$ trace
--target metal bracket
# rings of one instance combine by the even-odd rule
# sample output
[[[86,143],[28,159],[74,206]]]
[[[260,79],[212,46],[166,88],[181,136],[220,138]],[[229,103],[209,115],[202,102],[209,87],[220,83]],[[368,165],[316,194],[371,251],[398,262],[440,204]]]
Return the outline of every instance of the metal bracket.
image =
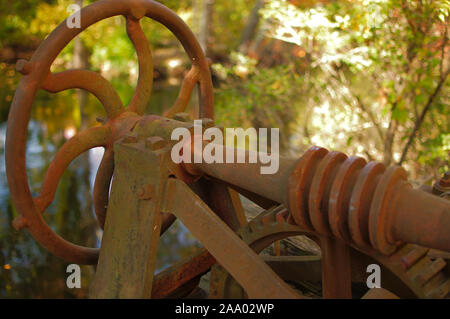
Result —
[[[169,177],[170,152],[166,149],[154,150],[148,148],[142,139],[133,140],[125,139],[115,144],[115,167],[114,176],[97,271],[91,290],[91,298],[151,298],[154,267],[161,225],[161,212],[174,214],[204,246],[209,252],[244,288],[251,298],[299,298],[300,296],[295,292],[243,241],[236,234],[186,183],[174,177]]]

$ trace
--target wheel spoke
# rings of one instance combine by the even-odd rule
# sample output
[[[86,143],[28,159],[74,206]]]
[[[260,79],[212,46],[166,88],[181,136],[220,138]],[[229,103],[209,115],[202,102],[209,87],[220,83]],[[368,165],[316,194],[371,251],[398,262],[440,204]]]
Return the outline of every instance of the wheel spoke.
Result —
[[[139,20],[127,16],[126,21],[126,25],[127,33],[136,50],[139,66],[139,76],[135,92],[128,109],[139,114],[143,114],[149,100],[152,88],[153,80],[153,64],[151,51],[146,37],[140,25]]]
[[[105,109],[108,118],[114,118],[121,114],[124,110],[124,108],[119,96],[113,86],[103,77],[99,74],[89,70],[78,69],[74,70],[70,70],[48,75],[41,88],[52,93],[56,93],[64,90],[76,88],[83,89],[95,95],[102,104]]]
[[[171,118],[177,113],[183,112],[186,108],[188,104],[191,97],[192,92],[195,86],[199,80],[199,69],[197,65],[193,65],[189,71],[184,79],[178,96],[173,106],[168,110],[163,113],[163,116]]]
[[[106,211],[109,198],[109,192],[111,179],[113,174],[114,166],[114,154],[112,148],[106,148],[104,154],[98,169],[95,180],[93,194],[93,198],[94,208],[99,225],[103,230],[106,217]]]
[[[110,128],[103,126],[90,128],[79,133],[67,141],[58,151],[51,163],[47,171],[40,194],[33,200],[41,214],[47,207],[53,201],[59,181],[64,171],[73,160],[82,153],[92,148],[102,146],[106,146],[110,137]]]

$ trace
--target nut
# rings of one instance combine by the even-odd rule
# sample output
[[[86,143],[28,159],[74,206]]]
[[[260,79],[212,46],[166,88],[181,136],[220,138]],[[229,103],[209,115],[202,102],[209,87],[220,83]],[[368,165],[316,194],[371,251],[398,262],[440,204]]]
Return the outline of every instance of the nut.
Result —
[[[17,230],[20,230],[24,228],[28,227],[28,223],[26,219],[25,219],[21,214],[14,219],[12,223],[14,228]]]
[[[154,195],[154,186],[151,184],[146,184],[139,189],[137,194],[139,199],[143,200],[147,200],[151,199]]]
[[[26,75],[30,73],[32,69],[32,65],[31,62],[28,61],[23,59],[19,59],[16,63],[16,67],[15,65],[16,70],[22,74],[22,75]]]

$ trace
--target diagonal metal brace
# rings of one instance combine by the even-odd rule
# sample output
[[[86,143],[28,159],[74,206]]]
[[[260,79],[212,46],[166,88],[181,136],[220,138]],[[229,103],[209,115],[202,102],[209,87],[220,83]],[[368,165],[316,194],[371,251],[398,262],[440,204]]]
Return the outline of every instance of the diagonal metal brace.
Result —
[[[239,283],[246,291],[250,298],[301,298],[301,296],[293,290],[244,242],[183,182],[174,178],[168,178],[165,194],[161,204],[161,211],[174,214],[204,246],[214,257]]]

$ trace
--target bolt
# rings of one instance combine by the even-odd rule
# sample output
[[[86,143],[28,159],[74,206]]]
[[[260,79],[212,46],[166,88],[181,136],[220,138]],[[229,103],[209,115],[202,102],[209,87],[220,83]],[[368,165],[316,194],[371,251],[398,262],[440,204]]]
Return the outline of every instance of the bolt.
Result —
[[[23,216],[19,215],[14,219],[12,223],[14,228],[17,230],[20,230],[28,226],[28,222],[27,221]]]
[[[450,187],[450,171],[446,171],[448,172],[445,172],[442,178],[440,179],[439,184],[440,186],[445,187]]]
[[[154,151],[158,150],[162,148],[166,145],[166,142],[162,137],[158,136],[151,136],[153,137],[148,137],[145,142],[146,147],[150,148],[153,152]]]
[[[15,65],[16,70],[22,74],[22,75],[26,75],[30,73],[32,69],[32,64],[28,61],[23,59],[19,59],[16,63],[16,67]]]
[[[134,135],[129,135],[125,136],[122,140],[122,142],[128,144],[137,143],[138,141],[138,137]]]
[[[180,121],[182,122],[186,122],[190,121],[190,117],[188,113],[182,112],[178,113],[176,113],[173,117],[174,120]]]
[[[151,199],[154,195],[154,186],[151,184],[146,184],[140,188],[137,194],[138,194],[138,198],[142,200],[147,200]]]

